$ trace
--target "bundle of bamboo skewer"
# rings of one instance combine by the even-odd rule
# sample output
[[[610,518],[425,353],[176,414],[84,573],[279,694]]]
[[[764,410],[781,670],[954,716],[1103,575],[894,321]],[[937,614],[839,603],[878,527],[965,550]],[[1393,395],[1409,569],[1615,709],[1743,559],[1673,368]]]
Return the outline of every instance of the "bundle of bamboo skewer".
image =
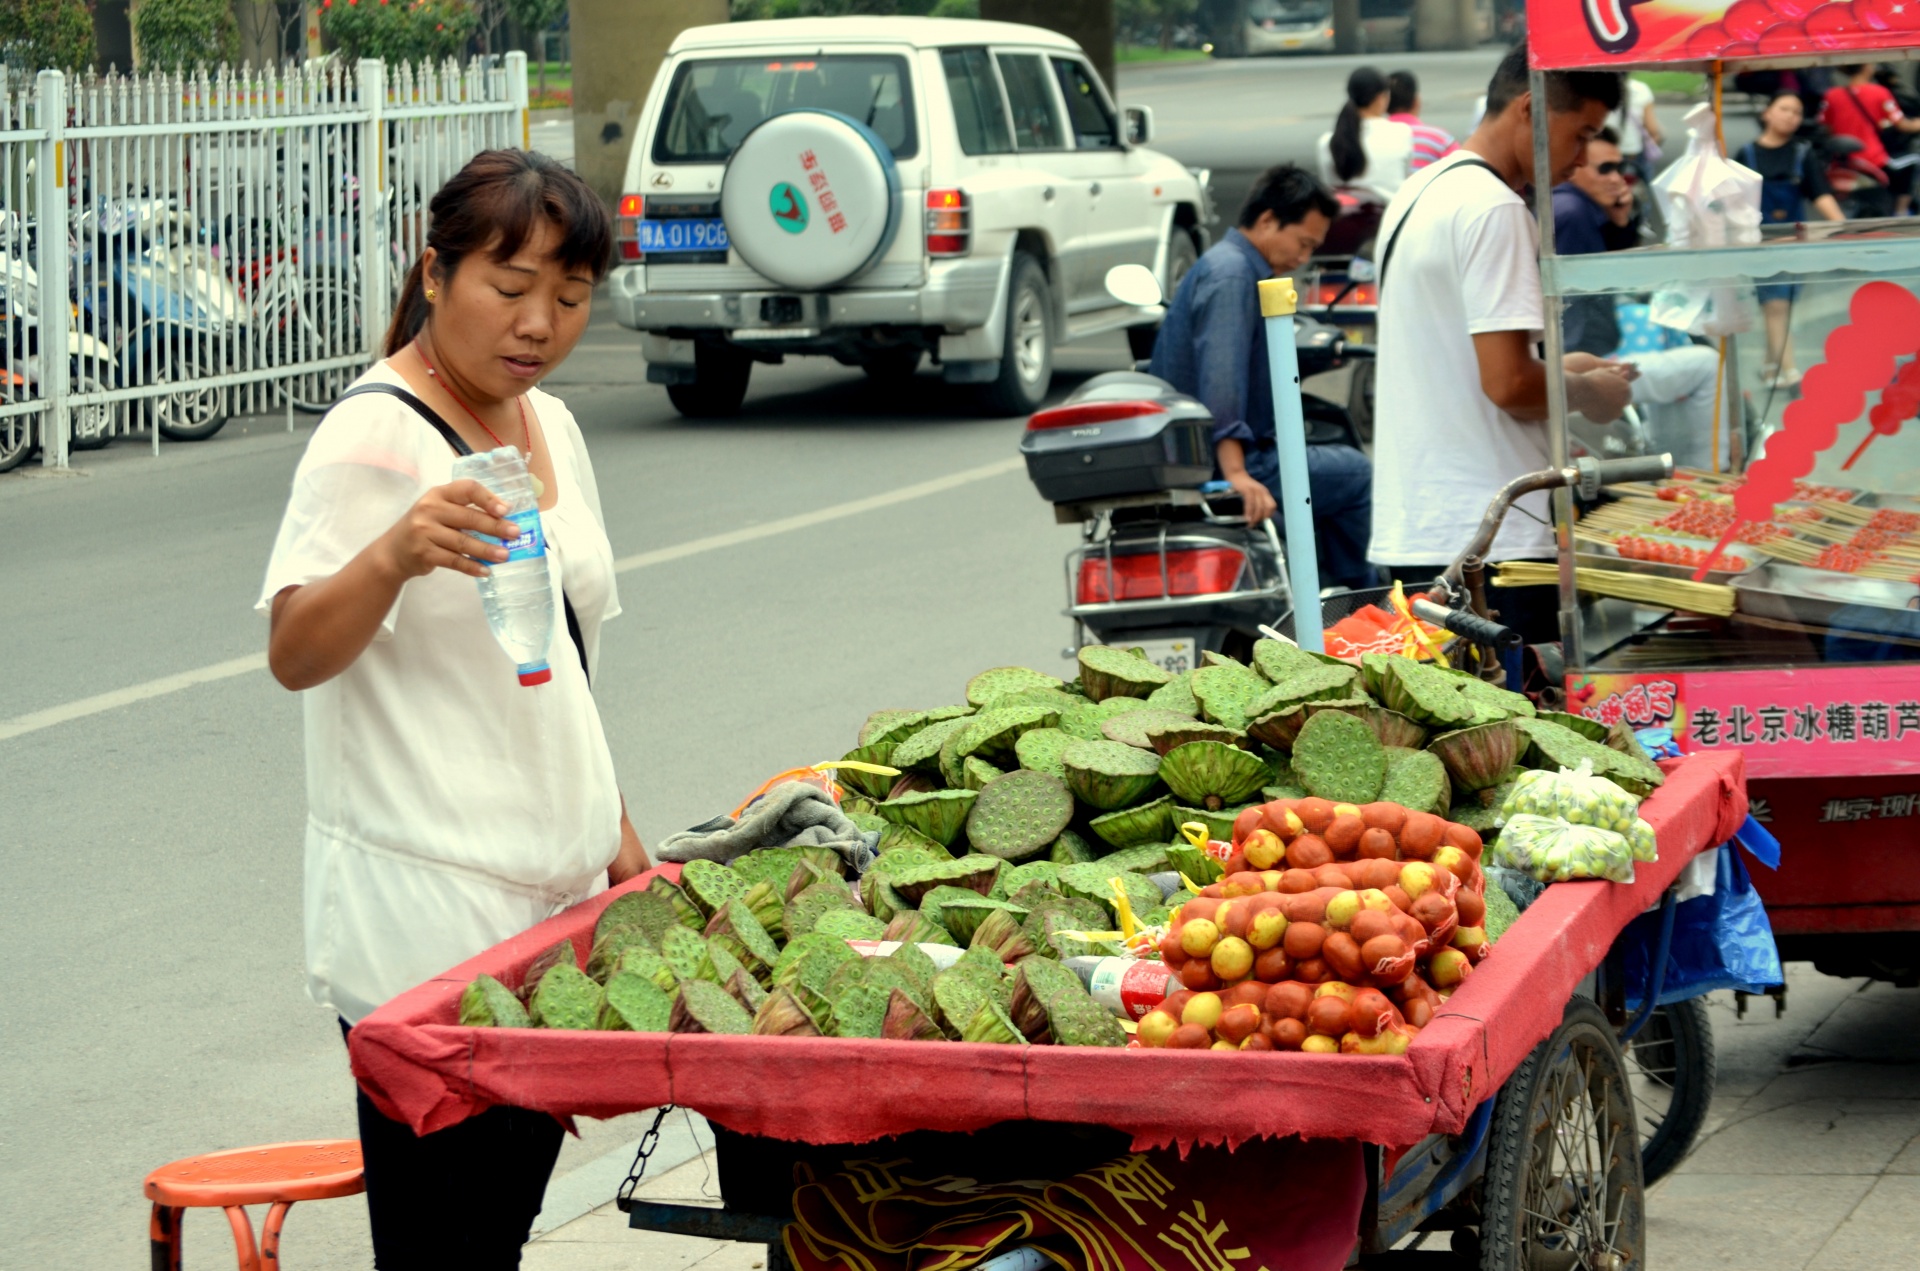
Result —
[[[1581,567],[1575,569],[1575,585],[1581,591],[1623,599],[1646,605],[1720,617],[1730,616],[1735,610],[1735,592],[1728,586],[1657,577],[1628,572]],[[1559,577],[1558,567],[1548,562],[1520,562],[1499,563],[1494,583],[1500,587],[1557,585]]]

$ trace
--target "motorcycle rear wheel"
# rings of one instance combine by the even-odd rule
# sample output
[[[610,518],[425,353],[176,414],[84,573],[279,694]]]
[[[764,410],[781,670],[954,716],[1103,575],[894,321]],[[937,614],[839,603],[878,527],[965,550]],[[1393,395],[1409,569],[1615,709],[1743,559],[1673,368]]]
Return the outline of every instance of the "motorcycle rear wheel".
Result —
[[[125,408],[123,403],[111,403],[74,407],[68,447],[72,450],[91,450],[105,447],[114,439]],[[96,392],[111,388],[112,384],[92,362],[76,364],[71,370],[70,387],[76,393]]]
[[[0,473],[10,471],[25,462],[36,448],[35,421],[39,417],[37,413],[29,412],[0,417]],[[12,391],[4,382],[0,382],[0,406],[13,401]]]
[[[166,439],[178,441],[198,441],[211,437],[223,427],[229,417],[225,408],[224,391],[216,386],[186,389],[149,400],[147,406],[149,419]]]

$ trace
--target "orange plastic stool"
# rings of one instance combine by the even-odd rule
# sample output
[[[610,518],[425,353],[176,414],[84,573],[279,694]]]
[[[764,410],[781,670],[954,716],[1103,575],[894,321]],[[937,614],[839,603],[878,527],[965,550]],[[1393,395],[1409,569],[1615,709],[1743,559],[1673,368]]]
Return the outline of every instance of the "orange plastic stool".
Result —
[[[276,1144],[228,1150],[178,1160],[154,1170],[145,1180],[144,1193],[153,1203],[150,1231],[153,1271],[181,1271],[181,1220],[186,1207],[223,1207],[230,1221],[241,1271],[278,1271],[280,1230],[292,1203],[351,1195],[364,1191],[361,1149],[358,1140],[325,1140]],[[270,1204],[258,1248],[244,1205]]]

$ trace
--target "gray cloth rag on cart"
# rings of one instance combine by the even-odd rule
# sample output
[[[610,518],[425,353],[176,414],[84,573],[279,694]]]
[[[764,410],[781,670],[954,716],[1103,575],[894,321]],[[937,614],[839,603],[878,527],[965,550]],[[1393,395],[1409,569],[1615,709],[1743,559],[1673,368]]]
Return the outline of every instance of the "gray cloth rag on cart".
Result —
[[[863,833],[822,789],[804,782],[788,781],[775,786],[745,810],[739,819],[723,816],[664,838],[658,845],[656,855],[662,861],[683,862],[701,858],[725,864],[754,849],[793,846],[822,846],[837,851],[856,873],[864,873],[874,859],[878,833]]]

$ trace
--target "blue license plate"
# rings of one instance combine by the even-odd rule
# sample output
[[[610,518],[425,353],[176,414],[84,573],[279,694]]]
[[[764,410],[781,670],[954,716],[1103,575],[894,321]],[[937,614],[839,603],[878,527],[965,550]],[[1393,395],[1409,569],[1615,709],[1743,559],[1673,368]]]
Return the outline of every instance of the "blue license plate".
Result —
[[[641,250],[646,253],[700,252],[726,251],[730,245],[724,222],[719,218],[687,218],[662,220],[644,219],[639,222]]]

